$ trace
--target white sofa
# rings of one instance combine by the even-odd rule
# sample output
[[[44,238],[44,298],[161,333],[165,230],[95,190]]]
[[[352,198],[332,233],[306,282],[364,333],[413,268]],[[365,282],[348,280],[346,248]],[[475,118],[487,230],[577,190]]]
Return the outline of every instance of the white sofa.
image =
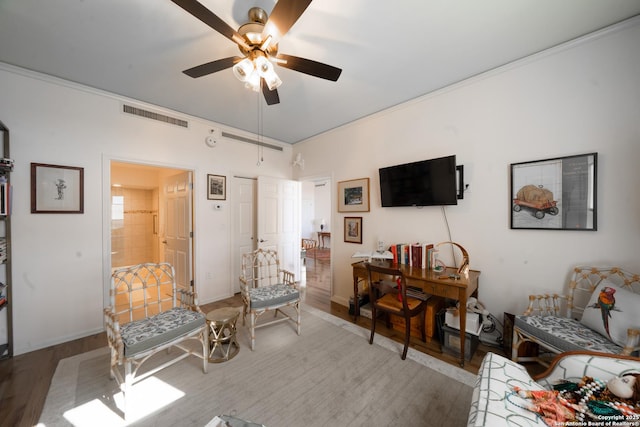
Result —
[[[613,377],[633,372],[640,373],[640,359],[626,356],[599,353],[584,351],[575,351],[561,354],[555,358],[547,371],[534,380],[523,366],[504,357],[493,353],[487,353],[481,365],[474,390],[468,420],[468,426],[485,426],[489,427],[510,426],[547,426],[544,422],[534,413],[516,405],[512,393],[514,386],[527,390],[537,390],[550,389],[561,379],[578,382],[586,375],[606,382]]]

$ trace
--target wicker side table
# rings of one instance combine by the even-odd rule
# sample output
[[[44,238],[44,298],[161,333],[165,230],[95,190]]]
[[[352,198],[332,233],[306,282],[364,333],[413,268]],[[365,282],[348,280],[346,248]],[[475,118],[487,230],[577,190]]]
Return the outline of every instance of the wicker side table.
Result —
[[[207,313],[206,320],[209,327],[209,338],[210,344],[209,363],[218,363],[230,360],[238,353],[240,348],[236,338],[236,323],[240,313],[237,309],[228,307],[226,308],[217,309]]]

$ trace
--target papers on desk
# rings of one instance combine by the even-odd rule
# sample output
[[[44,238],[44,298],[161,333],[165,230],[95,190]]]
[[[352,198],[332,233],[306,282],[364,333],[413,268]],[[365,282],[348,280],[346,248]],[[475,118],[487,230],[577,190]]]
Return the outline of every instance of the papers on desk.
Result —
[[[352,258],[358,258],[379,259],[393,259],[393,254],[389,251],[381,251],[363,252],[359,251],[352,255]]]

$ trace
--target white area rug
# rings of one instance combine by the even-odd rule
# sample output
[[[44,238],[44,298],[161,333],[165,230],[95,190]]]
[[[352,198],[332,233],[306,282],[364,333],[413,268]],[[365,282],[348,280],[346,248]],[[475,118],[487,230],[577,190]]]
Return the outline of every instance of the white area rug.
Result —
[[[257,330],[256,351],[249,351],[248,331],[238,323],[240,353],[232,360],[219,364],[209,364],[209,374],[203,374],[201,360],[191,357],[144,380],[134,387],[135,410],[132,421],[125,422],[121,413],[122,399],[115,382],[109,379],[109,355],[107,347],[62,360],[55,373],[40,421],[42,426],[204,426],[216,416],[226,414],[272,427],[355,426],[465,426],[475,375],[410,348],[406,361],[399,359],[403,345],[376,334],[373,346],[368,344],[369,331],[351,323],[310,307],[303,307],[302,336],[296,335],[292,325],[280,324]]]

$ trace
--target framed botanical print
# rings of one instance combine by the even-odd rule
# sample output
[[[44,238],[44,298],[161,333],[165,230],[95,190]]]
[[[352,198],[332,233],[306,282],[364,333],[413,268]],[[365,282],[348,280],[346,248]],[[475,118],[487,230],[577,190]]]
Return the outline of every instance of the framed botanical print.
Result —
[[[362,243],[362,217],[344,217],[344,242],[355,243]]]
[[[511,164],[511,188],[510,193],[511,229],[519,229],[597,230],[597,153],[584,154]]]
[[[207,200],[226,200],[226,176],[207,174]]]
[[[370,210],[369,193],[369,178],[358,179],[338,182],[338,212],[367,212]]]
[[[54,165],[50,164],[31,163],[31,213],[84,213],[84,168],[78,167]]]

